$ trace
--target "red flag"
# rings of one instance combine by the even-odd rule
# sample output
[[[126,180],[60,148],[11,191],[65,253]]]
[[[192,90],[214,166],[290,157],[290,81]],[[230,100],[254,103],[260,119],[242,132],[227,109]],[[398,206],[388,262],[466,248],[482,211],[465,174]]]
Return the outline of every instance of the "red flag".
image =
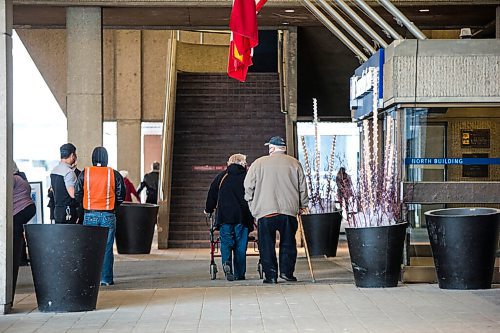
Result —
[[[256,11],[257,13],[261,11],[259,10],[263,7],[267,0],[255,0],[256,4]]]
[[[244,82],[248,71],[248,67],[252,65],[252,49],[258,45],[258,37],[257,14],[258,10],[260,10],[267,0],[234,0],[230,20],[230,28],[232,32],[229,54],[228,65],[228,75],[240,81]]]

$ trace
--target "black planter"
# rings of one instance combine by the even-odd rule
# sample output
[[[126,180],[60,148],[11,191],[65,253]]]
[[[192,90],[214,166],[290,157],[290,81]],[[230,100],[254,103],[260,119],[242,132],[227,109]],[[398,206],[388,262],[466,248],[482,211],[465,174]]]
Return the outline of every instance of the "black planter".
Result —
[[[346,228],[346,233],[351,260],[356,286],[366,288],[377,288],[396,287],[400,276],[404,242],[406,234],[406,223],[394,224],[396,225],[370,227],[350,228]]]
[[[148,254],[150,253],[159,206],[152,204],[124,203],[117,208],[116,241],[118,253],[123,254]]]
[[[500,210],[491,208],[453,208],[429,211],[425,213],[428,232],[438,279],[439,287],[443,289],[487,289],[491,288],[498,237],[500,218]]]
[[[108,231],[108,228],[66,224],[27,224],[25,230],[38,306],[40,312],[63,312],[90,311],[95,310],[100,283],[100,279]]]
[[[336,255],[342,217],[341,211],[321,214],[309,214],[301,216],[304,233],[307,243],[310,256],[322,256],[335,257]]]

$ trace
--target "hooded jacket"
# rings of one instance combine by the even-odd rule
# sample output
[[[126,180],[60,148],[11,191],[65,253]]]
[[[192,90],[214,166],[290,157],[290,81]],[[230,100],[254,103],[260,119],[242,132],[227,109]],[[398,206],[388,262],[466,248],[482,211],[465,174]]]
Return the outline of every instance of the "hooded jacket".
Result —
[[[212,213],[217,207],[216,216],[216,225],[219,226],[223,224],[243,224],[251,230],[253,230],[253,217],[250,212],[248,205],[244,198],[244,188],[243,184],[246,174],[246,168],[238,164],[230,164],[225,171],[216,176],[210,186],[207,198],[205,212]]]
[[[75,199],[79,202],[83,202],[85,189],[85,182],[87,181],[86,172],[90,171],[90,175],[94,177],[102,177],[100,172],[97,174],[93,175],[91,171],[94,168],[107,168],[108,156],[106,149],[103,147],[98,147],[94,149],[92,156],[92,161],[93,167],[85,168],[78,177],[75,189]],[[91,209],[89,210],[107,211],[114,212],[117,207],[124,201],[126,193],[125,185],[121,174],[117,171],[110,168],[113,172],[114,184],[114,192],[113,205],[109,207],[109,209]],[[104,191],[97,191],[89,193],[91,197],[93,194],[101,196]],[[92,200],[99,200],[103,201],[107,198],[92,198]]]

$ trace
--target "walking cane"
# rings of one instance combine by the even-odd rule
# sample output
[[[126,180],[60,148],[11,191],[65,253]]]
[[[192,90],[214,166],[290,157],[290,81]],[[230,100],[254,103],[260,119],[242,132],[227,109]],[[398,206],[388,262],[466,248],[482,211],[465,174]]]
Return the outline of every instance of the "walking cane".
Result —
[[[301,215],[299,214],[297,217],[299,223],[302,230],[302,237],[304,244],[305,251],[308,262],[309,267],[311,275],[312,281],[314,283],[316,282],[313,271],[311,260],[309,254],[308,247],[302,223]]]

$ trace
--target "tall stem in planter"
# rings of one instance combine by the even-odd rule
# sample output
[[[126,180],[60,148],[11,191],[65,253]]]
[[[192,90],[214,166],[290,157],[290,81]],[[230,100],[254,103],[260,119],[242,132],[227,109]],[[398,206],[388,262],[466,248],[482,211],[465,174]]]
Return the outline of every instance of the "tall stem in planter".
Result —
[[[324,208],[322,206],[320,191],[320,162],[321,164],[320,155],[319,139],[318,126],[317,99],[313,97],[313,120],[315,136],[315,161],[314,165],[315,171],[315,190],[314,195],[320,208]]]
[[[309,187],[308,187],[311,194],[313,193],[313,185],[312,181],[311,168],[310,166],[308,152],[304,136],[301,136],[301,140],[302,148],[304,153],[305,167],[305,171],[307,179],[308,184],[309,182]],[[314,198],[315,197],[311,195],[311,204],[315,205]]]
[[[327,177],[326,197],[327,203],[334,205],[333,200],[330,200],[331,193],[332,189],[332,183],[334,168],[334,158],[336,142],[336,135],[334,135],[332,139],[332,144],[328,162]],[[334,207],[332,207],[327,207],[327,209],[330,209]]]

